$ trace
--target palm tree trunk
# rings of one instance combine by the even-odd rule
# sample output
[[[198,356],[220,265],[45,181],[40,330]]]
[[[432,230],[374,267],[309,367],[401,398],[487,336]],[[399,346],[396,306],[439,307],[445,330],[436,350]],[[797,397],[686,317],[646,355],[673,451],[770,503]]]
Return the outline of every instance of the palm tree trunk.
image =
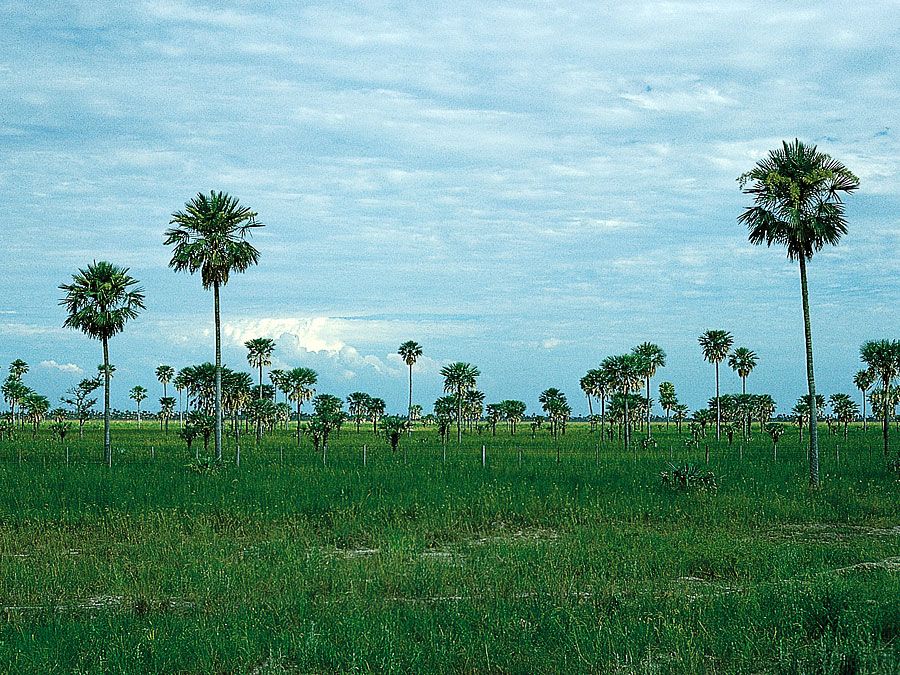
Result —
[[[222,401],[221,397],[222,393],[221,378],[221,333],[220,310],[219,285],[217,281],[214,285],[214,308],[215,330],[215,366],[216,370],[215,379],[215,450],[217,462],[222,460]]]
[[[719,362],[715,361],[715,368],[716,392],[716,434],[717,442],[720,442],[721,428],[721,417],[720,394],[719,367]]]
[[[605,433],[605,393],[601,393],[601,423],[600,430],[601,437],[600,439],[602,444],[603,441],[603,437]]]
[[[624,421],[625,425],[624,432],[624,443],[625,451],[627,452],[629,448],[630,435],[629,422],[629,414],[628,397],[629,393],[626,391],[624,394]]]
[[[646,379],[647,409],[647,439],[651,438],[651,416],[650,391],[650,379],[648,376]]]
[[[883,448],[884,456],[887,457],[889,453],[889,412],[890,380],[885,379],[882,397],[883,417],[882,429],[883,435]]]
[[[104,458],[107,466],[111,467],[112,459],[110,436],[110,369],[109,360],[108,339],[104,337],[102,340],[104,367]]]
[[[867,431],[867,426],[866,403],[866,390],[861,390],[862,396],[862,406],[863,428],[864,432]]]
[[[297,424],[296,433],[297,437],[298,449],[300,447],[301,439],[301,402],[300,397],[298,397],[297,408]]]
[[[461,442],[461,428],[462,406],[462,394],[461,390],[457,392],[457,436],[458,444],[462,443]]]
[[[819,461],[817,427],[817,411],[813,359],[813,353],[807,279],[806,262],[805,256],[801,254],[799,259],[800,267],[802,303],[804,317],[807,375],[810,412],[809,418],[810,442],[809,456],[810,485],[816,488],[819,484]]]
[[[408,413],[408,424],[407,426],[408,434],[411,434],[411,420],[412,398],[412,390],[413,386],[412,375],[412,364],[409,364],[409,390]]]

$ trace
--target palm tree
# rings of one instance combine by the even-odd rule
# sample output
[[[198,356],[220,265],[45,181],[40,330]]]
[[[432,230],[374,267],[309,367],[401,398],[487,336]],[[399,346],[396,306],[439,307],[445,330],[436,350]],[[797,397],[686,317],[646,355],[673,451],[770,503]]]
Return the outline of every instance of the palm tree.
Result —
[[[170,397],[164,396],[159,399],[160,407],[160,417],[161,429],[164,428],[166,436],[168,433],[168,423],[174,411],[176,400],[174,397]]]
[[[374,397],[370,397],[367,402],[367,416],[371,419],[373,426],[373,432],[377,434],[379,420],[384,416],[386,408],[386,403],[382,398]]]
[[[247,359],[251,367],[257,368],[259,373],[259,391],[262,392],[263,378],[263,367],[271,365],[271,356],[275,347],[275,341],[270,338],[254,338],[245,342],[244,345],[248,350]]]
[[[142,289],[137,288],[138,281],[128,275],[128,268],[120,267],[108,262],[100,261],[91,264],[74,274],[72,283],[60,285],[59,289],[66,293],[59,303],[66,308],[68,315],[63,326],[80,330],[90,337],[101,341],[103,350],[103,365],[101,369],[104,376],[104,451],[106,464],[111,467],[112,457],[110,439],[110,382],[112,371],[109,359],[109,339],[122,331],[128,321],[137,317],[139,310],[144,309],[144,297]]]
[[[623,401],[623,412],[625,451],[629,449],[631,422],[629,408],[629,401],[631,394],[639,389],[644,379],[645,367],[642,358],[633,353],[609,357],[602,362],[601,367],[611,388],[617,390],[621,393]]]
[[[298,446],[299,448],[301,437],[301,406],[303,402],[311,400],[315,393],[313,386],[317,383],[317,374],[314,370],[304,367],[298,367],[284,373],[283,377],[289,400],[296,402],[296,413],[297,417],[296,432]]]
[[[138,428],[140,429],[141,424],[140,407],[142,401],[146,399],[148,393],[147,389],[140,385],[136,385],[129,391],[129,398],[135,401],[137,409]]]
[[[22,406],[26,416],[32,423],[32,439],[36,436],[41,422],[46,416],[50,408],[49,400],[46,397],[31,391],[22,401]]]
[[[422,356],[423,352],[421,345],[414,341],[406,341],[398,348],[398,353],[409,369],[409,393],[407,425],[407,430],[411,430],[412,414],[411,416],[412,402],[412,369],[418,358]]]
[[[827,244],[836,245],[847,229],[842,193],[847,195],[859,188],[859,180],[846,166],[824,153],[818,152],[815,146],[808,146],[795,139],[793,143],[783,142],[782,148],[772,151],[751,170],[738,178],[742,191],[753,196],[755,205],[746,209],[737,219],[748,226],[750,242],[756,244],[780,244],[786,247],[788,259],[799,261],[805,340],[808,390],[811,401],[816,397],[806,263]],[[817,412],[812,405],[809,419],[810,437],[810,482],[814,487],[819,485],[819,467],[817,425]]]
[[[742,380],[742,394],[746,394],[746,379],[758,363],[758,358],[755,352],[745,347],[740,347],[735,349],[728,357],[728,364],[732,369]]]
[[[671,382],[666,381],[659,384],[659,399],[660,405],[666,413],[666,428],[668,431],[671,411],[678,405],[678,400],[674,384]]]
[[[469,363],[461,362],[455,362],[442,367],[440,373],[444,380],[444,392],[455,395],[457,407],[456,421],[457,425],[457,436],[458,444],[461,443],[461,432],[462,410],[465,392],[475,389],[480,372],[477,367]]]
[[[733,338],[730,332],[722,330],[707,330],[698,339],[705,360],[715,365],[716,398],[716,437],[718,442],[721,437],[721,414],[719,376],[719,365],[726,357],[733,343]]]
[[[360,432],[361,421],[367,414],[371,397],[367,394],[363,392],[353,392],[347,396],[348,409],[350,416],[354,418],[356,425],[357,432]]]
[[[14,428],[16,421],[16,406],[21,404],[21,401],[31,392],[30,388],[19,379],[11,375],[4,381],[2,388],[2,392],[5,399],[10,407],[10,413]]]
[[[874,384],[875,374],[869,369],[859,371],[854,375],[853,382],[857,389],[861,392],[862,404],[862,410],[863,430],[867,432],[866,394],[867,390]]]
[[[173,367],[166,365],[160,365],[156,368],[155,372],[157,379],[164,387],[163,397],[168,397],[167,388],[168,383],[171,382],[175,375],[175,371]]]
[[[883,385],[880,404],[882,415],[883,450],[886,457],[889,452],[889,415],[892,398],[891,382],[900,375],[900,340],[872,340],[863,344],[860,350],[861,359],[866,363],[871,371],[880,378]]]
[[[219,288],[226,285],[232,272],[242,273],[258,262],[259,252],[245,239],[254,228],[263,226],[256,219],[257,214],[248,208],[239,205],[239,200],[221,192],[211,192],[208,196],[201,193],[185,205],[185,210],[173,214],[170,224],[175,226],[166,231],[165,245],[174,245],[173,255],[169,264],[175,271],[200,272],[203,288],[213,290],[214,302],[216,387],[215,392],[215,447],[217,460],[222,460],[221,331]]]
[[[275,400],[277,404],[277,392],[281,391],[286,394],[285,389],[285,383],[284,379],[285,371],[280,369],[271,369],[269,372],[269,379],[276,392]]]
[[[17,380],[21,380],[24,375],[29,371],[29,365],[23,359],[16,359],[10,363],[9,370],[9,376]]]
[[[653,343],[645,342],[633,348],[632,353],[640,357],[646,385],[647,409],[646,413],[647,431],[647,437],[651,438],[651,415],[650,380],[655,374],[657,369],[666,365],[666,355],[662,348]]]

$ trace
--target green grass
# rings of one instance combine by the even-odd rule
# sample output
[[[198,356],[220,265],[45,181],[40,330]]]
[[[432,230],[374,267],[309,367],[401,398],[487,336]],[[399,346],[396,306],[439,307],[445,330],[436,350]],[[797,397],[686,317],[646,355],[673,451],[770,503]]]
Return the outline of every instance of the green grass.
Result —
[[[674,492],[660,485],[659,474],[672,461],[704,464],[704,451],[685,447],[684,438],[657,428],[658,449],[625,454],[617,442],[596,451],[597,436],[575,424],[561,441],[561,464],[547,432],[465,436],[462,447],[450,442],[445,464],[434,430],[418,431],[403,441],[409,459],[392,455],[384,440],[348,427],[331,442],[326,466],[306,442],[298,450],[289,430],[267,437],[258,449],[245,437],[239,469],[231,461],[213,476],[187,469],[191,457],[173,432],[166,440],[154,426],[118,423],[114,429],[114,466],[103,467],[97,427],[61,445],[44,436],[0,442],[0,672],[332,672],[337,671],[662,672],[896,673],[900,667],[900,484],[882,459],[878,428],[852,429],[848,440],[822,433],[823,488],[813,493],[807,487],[805,458],[794,429],[781,439],[776,463],[767,436],[731,446],[710,440],[710,463],[720,487],[712,493]],[[481,444],[487,447],[487,467],[481,467]]]

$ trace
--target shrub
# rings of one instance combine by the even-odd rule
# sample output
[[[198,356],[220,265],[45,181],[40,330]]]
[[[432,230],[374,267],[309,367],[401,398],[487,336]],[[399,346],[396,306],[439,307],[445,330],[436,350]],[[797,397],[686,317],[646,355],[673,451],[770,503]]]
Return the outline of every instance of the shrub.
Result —
[[[714,491],[718,488],[714,472],[707,470],[703,470],[696,466],[688,464],[678,466],[670,464],[668,469],[661,472],[660,476],[663,486],[678,490]]]

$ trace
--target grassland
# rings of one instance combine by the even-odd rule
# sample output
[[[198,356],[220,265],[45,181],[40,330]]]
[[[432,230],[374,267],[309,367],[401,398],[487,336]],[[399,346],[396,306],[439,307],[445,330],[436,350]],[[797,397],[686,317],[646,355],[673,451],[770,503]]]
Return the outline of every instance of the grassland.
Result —
[[[822,433],[823,488],[807,490],[805,455],[793,430],[780,441],[777,463],[767,436],[731,446],[710,441],[710,464],[720,484],[717,491],[681,492],[662,487],[658,473],[671,461],[704,463],[703,449],[688,448],[676,433],[657,428],[658,448],[626,454],[616,442],[596,450],[597,436],[574,424],[561,440],[561,463],[546,432],[471,436],[449,446],[445,464],[435,431],[417,431],[403,442],[409,456],[392,455],[383,439],[348,428],[332,440],[326,466],[308,444],[298,450],[288,430],[266,437],[259,449],[245,441],[240,468],[229,463],[213,474],[187,469],[191,456],[173,433],[166,440],[156,428],[119,424],[114,429],[114,466],[101,465],[98,429],[62,445],[44,436],[0,443],[0,672],[321,672],[350,671],[467,672],[897,673],[900,667],[900,484],[881,456],[878,429],[851,428],[849,440]]]

